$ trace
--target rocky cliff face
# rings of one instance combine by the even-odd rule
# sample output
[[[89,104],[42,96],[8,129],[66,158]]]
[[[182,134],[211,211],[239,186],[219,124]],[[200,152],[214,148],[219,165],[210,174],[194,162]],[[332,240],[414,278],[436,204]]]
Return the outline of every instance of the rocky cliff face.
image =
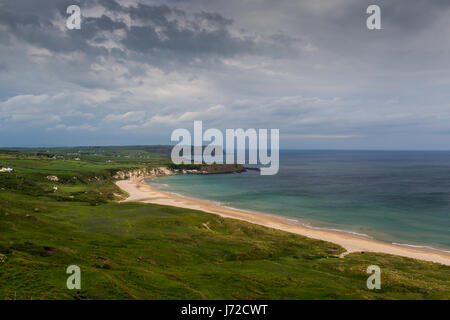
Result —
[[[127,171],[123,171],[123,170],[117,172],[113,177],[115,179],[125,180],[126,179],[139,179],[147,177],[152,177],[161,176],[172,175],[173,173],[172,171],[165,167],[157,167],[159,168],[146,169],[148,168],[136,169]]]

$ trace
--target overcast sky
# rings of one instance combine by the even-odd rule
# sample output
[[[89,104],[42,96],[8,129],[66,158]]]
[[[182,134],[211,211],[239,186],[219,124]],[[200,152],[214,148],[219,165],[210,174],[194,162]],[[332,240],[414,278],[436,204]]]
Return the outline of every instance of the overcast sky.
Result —
[[[352,149],[450,149],[450,1],[446,0],[214,0],[119,1],[103,0],[76,1],[40,0],[0,0],[0,146],[122,145],[127,144],[169,144],[171,131],[177,128],[192,129],[194,120],[204,120],[204,128],[280,128],[282,148]],[[81,30],[70,30],[66,28],[67,6],[79,4],[82,15]],[[381,6],[381,30],[368,30],[366,9],[371,3]]]

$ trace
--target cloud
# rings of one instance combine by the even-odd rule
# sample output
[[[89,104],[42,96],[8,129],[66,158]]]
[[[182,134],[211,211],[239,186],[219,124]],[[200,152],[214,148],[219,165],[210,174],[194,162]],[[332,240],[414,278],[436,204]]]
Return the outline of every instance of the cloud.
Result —
[[[111,144],[119,141],[132,144],[141,137],[145,143],[167,143],[173,128],[190,126],[194,120],[203,120],[205,126],[220,128],[279,128],[288,147],[320,146],[379,147],[383,142],[401,148],[417,144],[417,148],[446,147],[450,130],[449,85],[450,30],[448,26],[450,3],[446,0],[378,1],[382,11],[382,31],[369,31],[365,26],[367,0],[274,1],[270,0],[184,1],[154,0],[79,0],[83,17],[81,30],[65,29],[66,9],[71,1],[43,0],[7,0],[0,5],[0,134],[12,143],[27,144],[29,139],[79,144],[86,142]]]
[[[125,123],[138,121],[142,119],[145,115],[145,112],[141,111],[131,111],[121,114],[111,114],[107,115],[104,119],[104,121],[108,122],[112,122]]]
[[[126,130],[132,130],[143,129],[151,127],[155,125],[170,126],[180,126],[192,123],[197,120],[207,121],[218,117],[222,117],[226,111],[226,108],[222,105],[216,105],[208,108],[204,110],[198,111],[188,111],[181,114],[164,114],[166,115],[157,114],[153,115],[149,120],[139,125],[137,124],[126,125],[120,128]]]
[[[284,134],[280,135],[280,138],[289,139],[345,139],[358,138],[361,136],[353,135],[343,135],[329,134],[331,135],[323,134]]]

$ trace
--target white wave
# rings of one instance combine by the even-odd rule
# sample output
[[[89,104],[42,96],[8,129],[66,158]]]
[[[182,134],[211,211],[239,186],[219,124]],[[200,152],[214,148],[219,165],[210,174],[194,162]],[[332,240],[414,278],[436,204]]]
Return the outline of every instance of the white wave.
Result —
[[[305,223],[302,223],[303,226],[312,229],[321,230],[338,232],[350,234],[366,238],[372,239],[374,238],[366,234],[353,231],[346,230],[334,228],[327,228],[315,227]]]
[[[243,209],[229,206],[223,205],[218,205],[222,208],[233,210],[234,210],[247,213],[260,214],[264,215],[264,213],[250,210]]]
[[[414,248],[427,249],[437,251],[448,253],[450,253],[450,251],[439,249],[429,246],[420,245],[416,245],[408,244],[398,243],[392,242],[392,244],[400,246],[412,247]]]
[[[170,186],[167,184],[161,183],[157,183],[151,182],[153,183],[147,183],[148,185],[158,188],[164,187],[165,188],[166,188]]]
[[[178,193],[172,192],[166,192],[168,193],[176,196],[179,197],[190,199],[194,199],[192,198],[190,198],[184,195]]]

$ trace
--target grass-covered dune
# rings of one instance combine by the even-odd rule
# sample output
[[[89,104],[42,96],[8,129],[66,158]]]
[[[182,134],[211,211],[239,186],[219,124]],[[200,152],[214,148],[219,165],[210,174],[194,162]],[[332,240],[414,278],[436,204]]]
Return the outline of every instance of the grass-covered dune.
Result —
[[[357,253],[338,258],[343,249],[337,245],[197,211],[148,204],[115,202],[122,192],[112,183],[111,171],[135,167],[133,163],[138,160],[131,157],[119,165],[107,163],[97,155],[80,160],[44,159],[34,154],[0,154],[0,165],[12,166],[15,172],[0,174],[0,299],[337,299],[450,299],[450,267],[437,264],[383,254]],[[365,269],[370,265],[379,265],[382,271],[381,290],[367,290]],[[66,268],[70,265],[78,265],[81,269],[81,290],[68,290]],[[154,165],[164,163],[164,157],[154,155]],[[53,174],[60,178],[58,182],[47,180],[47,176]],[[53,193],[52,186],[56,184],[59,190]]]

